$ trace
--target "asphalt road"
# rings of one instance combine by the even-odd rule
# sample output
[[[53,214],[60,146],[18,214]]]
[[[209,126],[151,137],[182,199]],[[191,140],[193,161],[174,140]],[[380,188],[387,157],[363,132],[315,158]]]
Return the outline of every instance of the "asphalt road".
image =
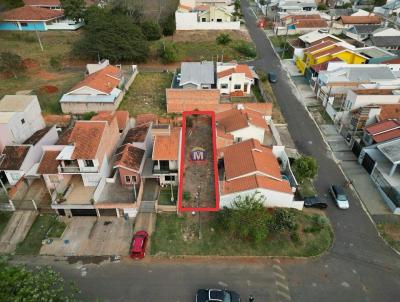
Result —
[[[88,265],[73,264],[68,265],[63,262],[51,261],[44,258],[29,259],[30,264],[52,264],[68,280],[75,280],[83,292],[82,298],[92,301],[98,298],[102,301],[147,301],[151,302],[194,301],[195,289],[203,287],[228,287],[236,290],[244,297],[253,294],[256,302],[265,301],[336,301],[386,301],[391,302],[400,300],[400,257],[384,244],[359,202],[352,193],[348,192],[350,200],[350,210],[342,211],[330,206],[327,212],[333,224],[335,239],[333,247],[322,257],[306,260],[272,260],[246,261],[232,260],[228,261],[202,260],[197,261],[175,260],[156,260],[141,262],[124,261],[118,264]],[[310,155],[317,159],[319,167],[319,175],[316,184],[319,194],[324,197],[331,183],[343,184],[345,178],[334,161],[316,126],[303,106],[296,96],[292,85],[263,32],[256,27],[255,18],[246,1],[242,0],[242,9],[252,38],[256,45],[259,58],[253,65],[266,71],[272,70],[278,74],[278,81],[274,86],[274,91],[297,147],[302,153]]]

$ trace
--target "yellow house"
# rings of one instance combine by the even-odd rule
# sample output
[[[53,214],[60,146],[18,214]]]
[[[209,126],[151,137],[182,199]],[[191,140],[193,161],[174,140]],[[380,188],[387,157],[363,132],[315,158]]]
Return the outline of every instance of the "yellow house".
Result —
[[[235,21],[233,15],[229,12],[223,7],[219,7],[211,6],[207,8],[209,9],[203,11],[199,13],[199,21],[202,22],[228,22]]]
[[[362,55],[352,51],[331,41],[327,41],[310,47],[305,49],[304,53],[303,58],[297,56],[295,63],[301,73],[304,74],[306,69],[311,66],[316,64],[320,64],[331,60],[335,58],[338,58],[345,62],[349,64],[364,64],[368,58]]]

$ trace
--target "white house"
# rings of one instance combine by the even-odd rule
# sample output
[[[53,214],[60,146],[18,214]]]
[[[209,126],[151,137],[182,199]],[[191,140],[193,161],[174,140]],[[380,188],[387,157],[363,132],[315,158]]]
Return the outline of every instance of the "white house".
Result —
[[[272,148],[261,145],[259,141],[252,139],[219,149],[219,156],[223,161],[219,172],[220,178],[220,207],[230,207],[233,201],[240,196],[243,198],[258,193],[265,197],[264,205],[267,207],[280,207],[302,209],[303,205],[303,201],[293,201],[295,188],[291,188],[289,181],[282,178],[281,173],[281,169]]]
[[[185,89],[210,89],[215,87],[215,72],[214,63],[210,61],[204,61],[200,62],[181,62],[181,69],[179,83],[179,87]]]
[[[384,89],[354,89],[348,91],[346,99],[344,103],[343,110],[346,111],[356,109],[368,105],[372,103],[377,105],[382,104],[396,104],[400,102],[400,90]]]
[[[9,145],[5,147],[0,157],[0,177],[4,185],[14,185],[25,175],[32,169],[35,170],[34,165],[39,163],[43,152],[42,148],[45,145],[50,145],[55,143],[58,139],[58,134],[56,128],[55,127],[41,129],[36,132],[22,144],[18,145]],[[32,174],[36,174],[36,172],[32,170]]]
[[[251,87],[254,83],[254,79],[255,75],[253,71],[245,64],[230,63],[226,63],[218,62],[217,65],[217,87],[220,91],[221,94],[233,95],[237,96],[244,95],[249,95],[251,92]]]
[[[33,95],[5,95],[0,102],[0,151],[2,151],[6,145],[20,144],[22,143],[37,131],[45,127],[45,123],[41,113],[40,105],[37,96]]]

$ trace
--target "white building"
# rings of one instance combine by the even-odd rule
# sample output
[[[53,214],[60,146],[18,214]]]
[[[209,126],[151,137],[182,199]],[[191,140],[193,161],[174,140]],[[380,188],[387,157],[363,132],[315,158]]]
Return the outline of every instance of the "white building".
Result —
[[[37,131],[45,127],[45,123],[41,113],[40,105],[37,96],[33,95],[5,95],[0,102],[0,151],[2,151],[6,145],[20,144],[22,143]]]
[[[234,95],[240,96],[241,95],[249,95],[251,92],[251,87],[254,83],[255,73],[250,69],[248,65],[243,64],[231,63],[217,63],[217,87],[220,91],[221,94]]]

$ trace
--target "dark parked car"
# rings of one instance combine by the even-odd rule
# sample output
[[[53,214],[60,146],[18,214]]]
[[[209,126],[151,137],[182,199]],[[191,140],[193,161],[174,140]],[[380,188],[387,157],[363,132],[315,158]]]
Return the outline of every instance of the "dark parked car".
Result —
[[[132,240],[130,251],[130,257],[134,259],[141,259],[145,257],[145,252],[147,244],[148,238],[148,234],[146,231],[142,230],[135,233]]]
[[[349,203],[346,195],[343,188],[340,186],[336,185],[332,185],[330,188],[330,192],[335,202],[340,209],[348,209],[349,207]]]
[[[321,200],[316,196],[311,196],[313,197],[305,197],[304,200],[304,206],[308,208],[313,208],[326,209],[328,206],[328,204]]]
[[[241,301],[240,297],[236,292],[228,290],[214,289],[200,289],[197,291],[196,298],[196,302],[239,302]]]
[[[275,73],[271,72],[269,72],[268,75],[269,82],[274,83],[278,82],[277,81],[277,75]]]

